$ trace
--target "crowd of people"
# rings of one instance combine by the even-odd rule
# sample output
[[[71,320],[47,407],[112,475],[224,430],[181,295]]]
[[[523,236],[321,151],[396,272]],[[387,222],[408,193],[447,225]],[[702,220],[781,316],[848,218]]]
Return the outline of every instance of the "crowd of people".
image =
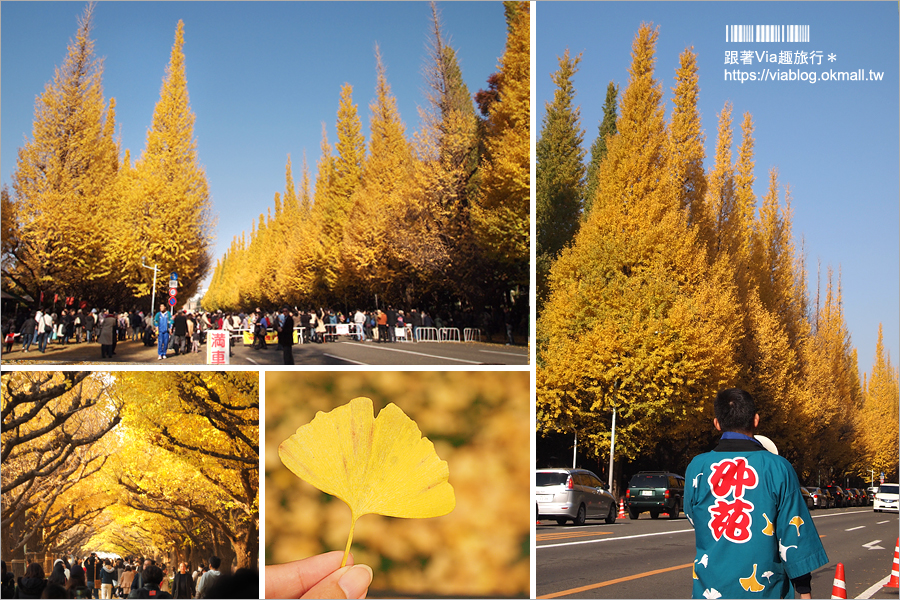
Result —
[[[391,307],[343,312],[325,308],[302,310],[285,306],[281,310],[269,311],[258,308],[254,311],[238,312],[171,311],[162,303],[154,314],[137,309],[118,312],[105,309],[64,309],[59,313],[40,309],[8,318],[3,322],[2,331],[7,354],[18,343],[24,353],[35,351],[45,353],[48,345],[99,344],[102,359],[111,359],[116,353],[117,343],[121,341],[140,341],[146,346],[157,346],[158,361],[174,355],[200,352],[208,330],[227,330],[233,342],[244,333],[249,333],[253,338],[252,349],[267,350],[266,335],[272,331],[279,332],[284,329],[285,319],[290,317],[289,330],[296,330],[301,343],[330,341],[328,325],[349,325],[349,335],[360,341],[391,343],[402,339],[415,340],[418,328],[478,328],[487,342],[491,341],[491,332],[503,328],[507,345],[514,344],[513,332],[519,323],[507,309],[493,315],[486,310],[480,315],[471,312],[455,311],[433,312],[414,308],[407,310]],[[277,344],[279,349],[293,343],[293,336],[285,334],[282,339],[291,341]]]
[[[93,552],[88,557],[66,556],[55,559],[51,573],[47,576],[40,562],[32,562],[27,565],[23,576],[16,579],[13,573],[7,570],[6,561],[2,562],[2,585],[0,589],[0,598],[89,598],[102,599],[125,598],[210,598],[233,597],[230,593],[223,593],[218,584],[224,583],[227,578],[220,577],[221,558],[211,556],[207,564],[200,564],[192,571],[188,562],[180,562],[177,569],[172,572],[166,564],[158,565],[153,558],[134,557],[110,559],[98,557],[97,553]]]

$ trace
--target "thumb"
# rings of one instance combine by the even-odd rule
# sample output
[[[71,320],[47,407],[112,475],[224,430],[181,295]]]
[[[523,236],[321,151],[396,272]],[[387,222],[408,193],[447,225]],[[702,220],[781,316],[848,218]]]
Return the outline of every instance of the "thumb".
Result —
[[[359,564],[351,566],[347,566],[339,569],[322,580],[304,594],[301,598],[316,598],[346,600],[364,598],[373,579],[373,571],[368,565]]]

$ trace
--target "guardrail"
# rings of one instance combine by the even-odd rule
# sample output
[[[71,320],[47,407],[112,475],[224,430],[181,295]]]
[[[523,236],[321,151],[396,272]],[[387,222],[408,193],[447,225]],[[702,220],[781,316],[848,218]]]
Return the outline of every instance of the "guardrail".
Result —
[[[481,338],[480,329],[476,328],[464,328],[464,342],[480,342]]]

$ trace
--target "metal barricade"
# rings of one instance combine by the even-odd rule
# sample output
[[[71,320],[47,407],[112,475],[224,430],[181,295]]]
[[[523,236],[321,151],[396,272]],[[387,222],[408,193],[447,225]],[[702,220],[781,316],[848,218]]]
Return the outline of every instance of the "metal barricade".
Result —
[[[352,337],[360,341],[364,339],[364,332],[361,325],[354,323],[345,323],[343,324],[325,324],[326,331],[323,336],[324,342],[333,341],[337,341],[338,336],[347,336]]]
[[[464,328],[464,342],[480,342],[481,340],[480,329],[476,328]]]
[[[450,341],[460,342],[460,333],[458,328],[448,328],[447,327],[439,329],[439,341],[443,342]]]
[[[438,332],[437,328],[433,327],[417,327],[415,333],[415,338],[417,342],[426,341],[431,341],[438,342]]]

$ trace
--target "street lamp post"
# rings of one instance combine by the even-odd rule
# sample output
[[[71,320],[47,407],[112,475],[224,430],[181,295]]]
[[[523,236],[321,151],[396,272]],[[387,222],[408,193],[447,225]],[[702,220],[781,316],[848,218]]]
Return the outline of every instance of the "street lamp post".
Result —
[[[613,488],[613,477],[614,457],[615,437],[616,415],[616,408],[614,404],[613,409],[611,435],[610,450],[609,473],[608,484],[611,492]]]
[[[617,407],[616,405],[617,397],[617,393],[620,386],[620,380],[616,379],[614,383],[612,404],[613,408],[611,430],[610,452],[608,484],[611,493],[613,489],[614,472],[613,474],[614,464],[615,434]],[[618,368],[619,364],[616,365]]]
[[[155,300],[155,291],[156,283],[158,268],[158,263],[152,267],[144,264],[146,257],[142,255],[142,267],[153,270],[154,276],[153,281],[151,301],[150,311],[149,315],[153,315]]]
[[[574,434],[573,453],[573,469],[577,468],[576,460],[577,458],[577,429]]]

